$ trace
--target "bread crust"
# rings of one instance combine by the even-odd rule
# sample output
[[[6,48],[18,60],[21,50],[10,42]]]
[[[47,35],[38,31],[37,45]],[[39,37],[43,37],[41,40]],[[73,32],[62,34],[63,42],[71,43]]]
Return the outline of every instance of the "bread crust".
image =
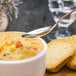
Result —
[[[49,69],[51,68],[47,68],[48,71],[53,72],[58,72],[69,60],[72,59],[73,56],[70,56],[67,58],[54,68]]]
[[[59,71],[69,60],[71,60],[72,56],[74,55],[74,51],[75,50],[71,44],[70,45],[66,38],[63,39],[56,39],[56,40],[54,40],[48,43],[48,47],[49,48],[47,52],[47,56],[46,56],[46,69],[52,72],[56,72]],[[56,54],[54,55],[54,54]],[[59,55],[61,55],[59,56]],[[56,56],[55,56],[56,55]]]

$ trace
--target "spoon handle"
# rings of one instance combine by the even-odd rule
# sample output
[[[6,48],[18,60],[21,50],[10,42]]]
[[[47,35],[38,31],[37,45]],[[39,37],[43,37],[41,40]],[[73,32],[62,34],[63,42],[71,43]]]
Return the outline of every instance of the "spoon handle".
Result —
[[[60,22],[65,18],[72,13],[76,11],[76,9],[75,9],[70,12],[61,17],[55,24],[53,24],[55,25],[50,28],[48,33],[52,31],[58,24]]]

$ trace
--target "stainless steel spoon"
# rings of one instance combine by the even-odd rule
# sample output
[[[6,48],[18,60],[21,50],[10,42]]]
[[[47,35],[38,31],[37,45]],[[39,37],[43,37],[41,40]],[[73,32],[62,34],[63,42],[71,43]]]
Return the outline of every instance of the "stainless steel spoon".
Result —
[[[74,10],[66,14],[57,21],[54,25],[55,26],[50,27],[52,26],[49,26],[41,28],[28,32],[26,32],[26,33],[22,35],[22,37],[26,37],[33,38],[39,36],[40,37],[45,35],[52,31],[58,24],[58,23],[64,19],[66,17],[72,13],[76,11],[76,9],[74,9]]]

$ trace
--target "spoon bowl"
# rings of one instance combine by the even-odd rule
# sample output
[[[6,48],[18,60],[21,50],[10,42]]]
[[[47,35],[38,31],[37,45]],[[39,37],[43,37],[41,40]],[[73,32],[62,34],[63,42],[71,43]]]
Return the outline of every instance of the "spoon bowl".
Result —
[[[41,28],[28,32],[27,33],[22,35],[22,37],[27,37],[32,38],[40,36],[39,37],[46,35],[54,29],[58,24],[60,22],[66,17],[72,13],[76,11],[76,9],[75,9],[70,12],[61,17],[54,25],[55,26],[50,27],[52,26],[49,26]]]
[[[47,34],[49,29],[51,28],[49,25],[48,27],[40,28],[29,32],[21,36],[24,37],[30,37],[31,38],[39,36],[43,36]]]

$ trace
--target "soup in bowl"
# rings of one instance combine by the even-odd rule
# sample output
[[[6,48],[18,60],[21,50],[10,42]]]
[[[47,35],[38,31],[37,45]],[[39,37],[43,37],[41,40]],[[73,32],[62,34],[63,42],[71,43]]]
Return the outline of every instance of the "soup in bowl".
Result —
[[[47,46],[46,42],[42,39],[38,37],[36,38],[31,38],[21,37],[22,34],[24,34],[24,32],[15,32],[11,31],[13,32],[4,32],[0,33],[0,75],[3,76],[22,76],[20,75],[25,76],[42,76],[44,74],[45,70],[45,60],[47,48]]]
[[[0,33],[0,60],[10,61],[14,60],[18,60],[25,59],[35,56],[42,51],[43,47],[43,45],[42,41],[38,38],[28,38],[22,37],[20,36],[24,33],[14,32],[2,32],[4,33]]]

